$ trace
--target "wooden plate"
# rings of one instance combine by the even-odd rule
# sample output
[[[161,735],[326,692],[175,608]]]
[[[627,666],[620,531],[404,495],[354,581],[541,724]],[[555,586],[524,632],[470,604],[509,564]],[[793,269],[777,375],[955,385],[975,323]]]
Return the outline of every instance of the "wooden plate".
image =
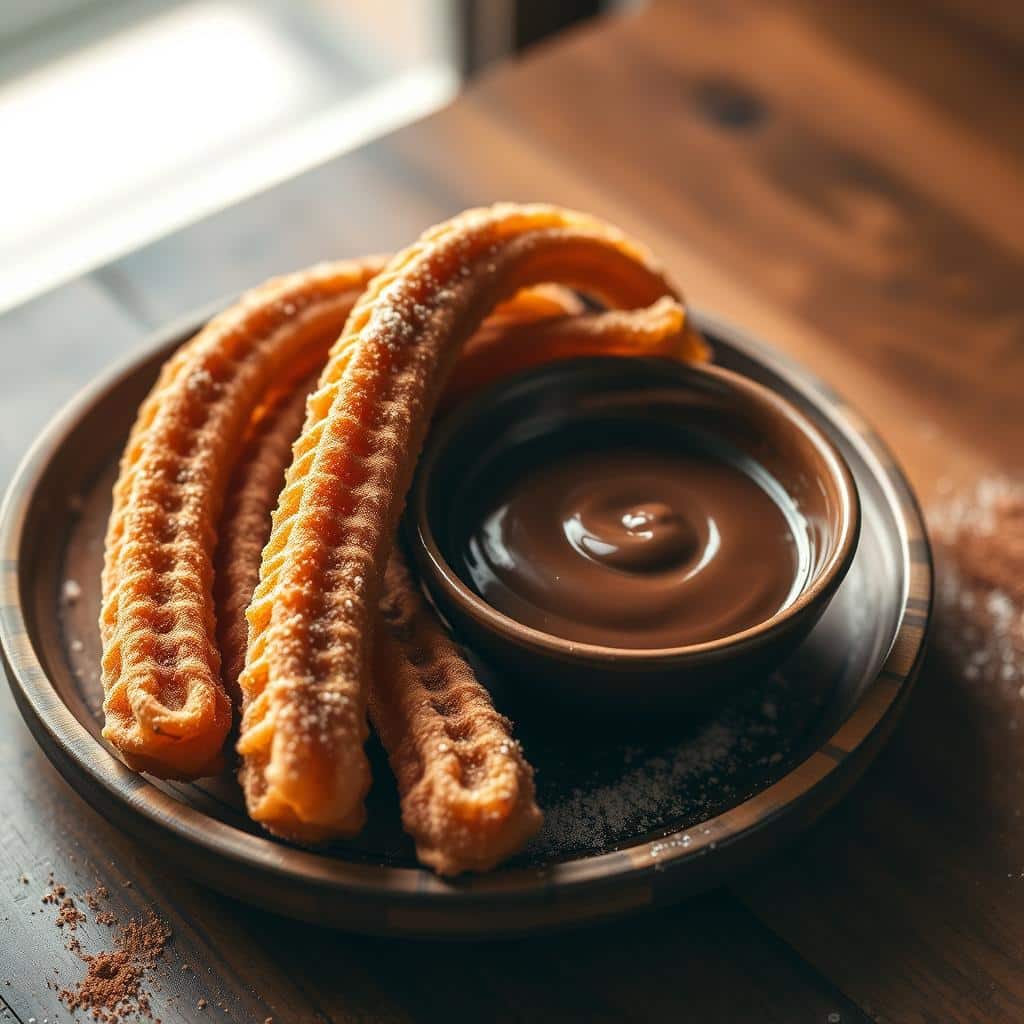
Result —
[[[587,725],[539,708],[519,712],[519,734],[538,773],[538,797],[547,814],[544,829],[527,851],[510,865],[483,876],[444,881],[417,867],[411,845],[399,827],[397,799],[382,752],[370,743],[375,782],[369,801],[369,826],[359,839],[316,854],[262,836],[245,817],[232,776],[192,785],[161,783],[126,769],[100,739],[99,640],[96,627],[103,534],[116,461],[139,403],[169,350],[196,331],[204,315],[162,333],[137,356],[90,387],[57,417],[26,457],[7,495],[0,525],[0,619],[4,660],[17,703],[38,741],[65,778],[103,815],[181,864],[183,870],[232,896],[292,916],[374,933],[462,936],[508,934],[587,921],[666,903],[713,884],[807,826],[846,791],[880,749],[906,702],[920,662],[932,604],[931,556],[918,507],[903,475],[882,443],[840,399],[783,358],[716,321],[702,320],[718,362],[774,387],[794,401],[836,441],[854,472],[863,505],[863,531],[854,565],[828,612],[795,656],[771,678],[753,678],[710,714],[643,726]]]

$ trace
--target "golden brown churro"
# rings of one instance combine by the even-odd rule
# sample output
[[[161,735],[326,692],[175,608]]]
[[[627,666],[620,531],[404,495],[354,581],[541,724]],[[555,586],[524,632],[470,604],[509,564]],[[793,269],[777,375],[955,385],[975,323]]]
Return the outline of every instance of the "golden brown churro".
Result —
[[[284,481],[285,472],[291,461],[292,447],[302,429],[307,396],[317,380],[314,376],[300,381],[290,392],[278,389],[268,399],[253,419],[230,484],[219,527],[215,561],[214,593],[218,641],[220,646],[223,682],[236,707],[242,706],[238,680],[244,666],[249,628],[244,614],[258,582],[262,552],[270,533],[272,512]]]
[[[489,695],[427,604],[408,572],[400,552],[394,550],[389,561],[380,609],[384,627],[378,630],[373,649],[373,679],[369,689],[370,717],[388,755],[400,794],[403,826],[414,839],[419,860],[445,875],[488,870],[518,850],[538,831],[543,818],[536,804],[532,770],[513,735],[510,721],[495,710]]]
[[[404,827],[415,838],[420,859],[443,874],[489,869],[520,847],[537,829],[542,818],[535,804],[531,770],[512,736],[509,724],[493,707],[489,695],[425,603],[399,556],[392,554],[374,640],[374,669],[370,689],[370,718],[382,740],[397,779]],[[644,311],[568,316],[576,304],[569,297],[544,295],[532,290],[522,293],[489,318],[465,349],[445,391],[446,404],[453,386],[463,395],[522,365],[594,351],[689,356],[692,348],[681,343],[682,309],[667,298]],[[232,481],[221,523],[216,563],[215,596],[225,684],[233,695],[244,663],[247,632],[244,610],[258,582],[261,551],[270,533],[272,511],[301,428],[311,380],[304,380],[289,394],[277,392],[256,415]],[[503,357],[514,344],[522,348],[518,365]]]
[[[374,642],[374,677],[371,684],[370,717],[383,743],[396,776],[405,828],[415,838],[420,859],[445,874],[490,868],[520,847],[536,830],[542,819],[534,801],[532,773],[511,733],[510,723],[495,711],[488,694],[432,614],[396,553],[392,558]],[[251,595],[259,576],[260,554],[271,528],[271,512],[301,426],[308,388],[305,382],[279,401],[256,423],[232,482],[232,494],[221,520],[222,540],[217,553],[217,614],[226,686],[231,690],[244,657],[246,640],[245,593]]]
[[[303,426],[306,401],[326,360],[332,339],[325,345],[316,337],[301,362],[311,367],[311,375],[293,387],[273,387],[252,417],[228,490],[218,534],[214,588],[218,640],[221,652],[223,681],[233,702],[240,707],[241,699],[237,681],[244,667],[248,628],[245,612],[259,581],[260,557],[270,533],[271,517],[291,459],[292,447]],[[575,294],[559,287],[540,286],[523,290],[496,309],[479,333],[486,334],[490,344],[500,345],[503,333],[577,313],[583,308]],[[475,385],[469,374],[462,374],[460,384],[467,392]]]
[[[646,309],[548,316],[532,320],[494,324],[489,319],[466,345],[447,383],[442,400],[443,407],[448,408],[481,386],[536,365],[585,355],[620,355],[660,357],[693,363],[706,360],[709,351],[701,338],[685,329],[685,310],[675,299],[665,297]]]
[[[100,631],[103,639],[104,733],[132,767],[166,777],[192,778],[216,771],[231,720],[230,704],[219,679],[219,656],[214,637],[212,548],[226,484],[252,413],[271,381],[288,379],[319,344],[321,351],[337,333],[356,297],[381,264],[375,260],[324,265],[270,282],[247,294],[171,357],[141,409],[121,462],[107,536]]]
[[[270,533],[270,518],[291,460],[292,446],[299,435],[304,419],[306,399],[326,361],[330,344],[316,337],[301,362],[314,368],[311,375],[294,387],[274,387],[253,416],[228,491],[218,536],[214,585],[218,641],[220,645],[223,681],[233,702],[240,707],[241,698],[237,683],[244,665],[248,629],[245,612],[259,579],[260,556]],[[500,346],[505,331],[520,330],[525,325],[549,322],[579,312],[583,307],[574,293],[559,287],[540,286],[523,290],[496,309],[481,330],[490,345]],[[459,385],[467,392],[476,385],[469,374],[459,374]],[[486,360],[478,359],[477,365],[484,370]],[[482,380],[492,379],[488,373]]]
[[[433,409],[462,345],[497,303],[529,285],[554,281],[594,294],[613,307],[634,308],[676,294],[646,251],[595,219],[551,207],[503,205],[464,214],[426,233],[418,243],[397,256],[369,286],[352,313],[311,398],[263,557],[260,582],[248,611],[251,638],[240,685],[246,701],[238,749],[244,760],[242,778],[251,815],[276,832],[304,840],[350,834],[361,825],[369,772],[363,750],[372,628],[394,530]]]

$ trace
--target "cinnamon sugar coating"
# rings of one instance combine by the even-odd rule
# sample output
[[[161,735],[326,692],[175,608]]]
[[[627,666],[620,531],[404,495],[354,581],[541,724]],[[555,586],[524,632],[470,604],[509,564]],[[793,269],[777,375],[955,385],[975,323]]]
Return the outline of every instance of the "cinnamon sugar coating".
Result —
[[[219,528],[214,589],[217,630],[222,662],[222,679],[235,707],[240,709],[242,699],[238,679],[244,667],[249,628],[245,613],[259,579],[262,552],[270,533],[272,513],[292,456],[292,447],[300,432],[305,418],[306,399],[316,380],[314,376],[302,380],[292,390],[276,389],[261,406],[250,427],[240,458],[233,474]]]
[[[329,346],[316,339],[307,356],[316,369],[295,386],[273,387],[252,417],[228,490],[218,534],[214,587],[218,641],[221,653],[223,682],[233,702],[240,707],[242,697],[237,683],[244,666],[248,634],[245,612],[259,581],[261,554],[271,531],[271,516],[292,458],[292,448],[299,435],[305,418],[306,402],[327,359]],[[538,327],[580,313],[582,305],[571,291],[555,287],[540,286],[520,292],[495,310],[479,333],[487,348],[465,373],[460,365],[451,383],[466,393],[497,375],[489,364],[507,333],[528,326]],[[476,349],[476,337],[469,348]]]
[[[706,361],[709,349],[700,337],[686,328],[685,311],[675,299],[664,297],[645,309],[568,313],[494,323],[490,317],[464,349],[445,389],[441,405],[446,408],[456,403],[477,388],[533,366],[562,359],[591,355],[619,355],[657,357],[693,363]]]
[[[491,868],[521,847],[540,825],[541,815],[535,804],[532,773],[513,737],[509,722],[494,710],[489,695],[425,603],[397,554],[392,555],[375,641],[374,670],[370,688],[370,717],[385,747],[397,780],[404,827],[415,839],[420,860],[446,874]],[[270,532],[270,515],[302,421],[307,388],[301,383],[292,395],[279,400],[258,423],[247,446],[246,462],[235,473],[237,489],[221,520],[224,541],[218,552],[217,612],[227,686],[245,653],[246,624],[240,592],[252,592],[258,580],[261,548]]]
[[[419,860],[444,875],[489,870],[520,849],[539,830],[543,817],[535,801],[533,772],[512,732],[511,721],[496,711],[488,693],[427,604],[396,549],[389,560],[380,610],[384,625],[375,639],[370,704],[370,717],[387,753],[400,792],[403,827],[414,839]]]
[[[138,415],[121,462],[106,540],[100,629],[103,642],[104,734],[132,767],[165,777],[188,778],[211,774],[220,768],[222,747],[231,722],[231,706],[219,678],[219,655],[214,636],[212,552],[226,485],[251,415],[272,380],[288,380],[318,343],[322,351],[339,330],[356,297],[381,264],[374,260],[328,264],[272,281],[250,292],[170,357]]]

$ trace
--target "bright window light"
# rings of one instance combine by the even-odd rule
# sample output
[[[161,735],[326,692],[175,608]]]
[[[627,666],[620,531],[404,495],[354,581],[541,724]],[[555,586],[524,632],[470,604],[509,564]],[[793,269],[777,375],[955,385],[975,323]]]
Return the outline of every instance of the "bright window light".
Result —
[[[4,139],[0,182],[0,308],[329,157],[441,105],[455,91],[455,76],[447,67],[425,67],[340,98],[330,92],[321,69],[258,6],[217,0],[178,7],[0,88],[0,139]]]

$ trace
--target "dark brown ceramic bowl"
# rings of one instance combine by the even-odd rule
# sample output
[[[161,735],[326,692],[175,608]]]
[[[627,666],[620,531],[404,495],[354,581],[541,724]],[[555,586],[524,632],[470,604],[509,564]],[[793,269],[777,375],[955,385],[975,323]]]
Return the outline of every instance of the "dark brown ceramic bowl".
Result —
[[[851,564],[860,532],[859,498],[850,470],[832,443],[788,401],[752,380],[716,366],[689,367],[658,360],[595,358],[558,363],[506,380],[457,410],[432,430],[410,499],[407,526],[414,558],[436,604],[460,636],[505,678],[541,686],[547,698],[572,701],[594,709],[651,711],[702,704],[732,683],[774,667],[801,642],[824,612]],[[489,605],[459,573],[456,495],[483,467],[514,458],[520,446],[580,429],[615,442],[636,429],[683,446],[718,449],[754,467],[789,497],[791,526],[804,553],[805,571],[784,606],[770,618],[741,632],[684,647],[637,650],[575,642],[523,625]]]

